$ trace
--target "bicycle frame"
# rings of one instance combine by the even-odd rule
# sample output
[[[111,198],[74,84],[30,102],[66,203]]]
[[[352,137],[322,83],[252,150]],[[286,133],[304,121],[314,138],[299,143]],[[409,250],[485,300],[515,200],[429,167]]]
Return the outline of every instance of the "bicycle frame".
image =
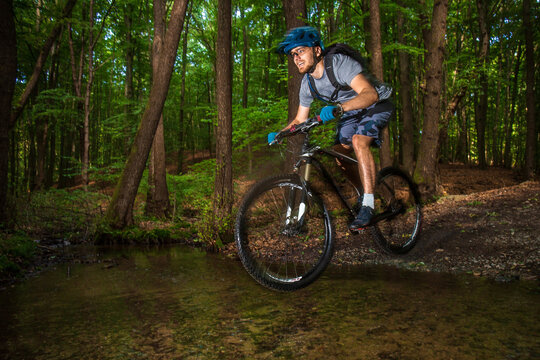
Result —
[[[322,176],[324,181],[331,185],[331,188],[338,197],[346,209],[348,209],[352,216],[356,216],[352,207],[345,199],[344,195],[340,190],[333,177],[329,173],[321,162],[317,159],[317,155],[325,156],[336,159],[340,162],[342,162],[358,165],[357,160],[353,158],[333,150],[323,149],[318,146],[311,146],[309,142],[309,131],[305,136],[301,152],[299,159],[294,166],[293,172],[300,175],[303,186],[307,192],[309,188],[308,184],[310,179],[310,177],[313,165]],[[363,193],[363,189],[351,183],[359,196]],[[306,164],[303,174],[299,174],[301,165],[304,163]]]

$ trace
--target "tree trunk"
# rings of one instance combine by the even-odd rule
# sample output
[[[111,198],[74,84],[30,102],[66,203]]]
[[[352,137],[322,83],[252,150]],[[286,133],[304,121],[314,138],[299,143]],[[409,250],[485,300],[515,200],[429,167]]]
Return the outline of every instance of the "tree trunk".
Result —
[[[384,80],[381,35],[380,10],[380,4],[379,0],[369,0],[369,24],[370,32],[369,51],[371,55],[371,70],[374,76],[383,82]],[[392,154],[391,156],[389,129],[387,125],[381,132],[382,145],[380,151],[380,163],[382,168],[392,165]]]
[[[11,109],[14,92],[17,69],[17,54],[16,31],[15,26],[12,0],[4,0],[0,2],[0,42],[2,51],[0,51],[0,92],[0,229],[8,226],[9,217],[12,213],[8,208],[8,170],[9,142],[9,134],[11,126]]]
[[[47,150],[47,145],[49,126],[47,116],[43,116],[36,119],[36,171],[35,184],[34,189],[43,189],[44,185],[45,177],[45,166]]]
[[[530,179],[533,178],[535,170],[535,159],[537,140],[537,136],[535,112],[535,95],[534,91],[535,81],[535,67],[533,31],[530,31],[535,28],[531,25],[531,0],[523,0],[523,21],[525,36],[525,49],[526,71],[526,104],[527,112],[526,116],[527,120],[527,131],[525,155],[525,176]]]
[[[295,118],[299,105],[299,91],[302,77],[293,61],[293,59],[288,58],[288,124]],[[305,0],[283,0],[283,7],[285,15],[286,28],[289,30],[300,26],[304,26],[307,24],[301,19],[305,19],[307,13]],[[303,141],[303,136],[295,136],[288,139],[287,147],[288,149],[285,162],[286,169],[290,169],[294,163],[297,154],[301,149]]]
[[[187,48],[188,44],[189,24],[189,18],[190,20],[193,4],[191,1],[189,12],[186,19],[185,30],[183,35],[182,62],[181,85],[180,101],[179,118],[179,135],[178,158],[177,165],[178,167],[177,174],[183,174],[184,147],[184,142],[185,132],[184,127],[185,117],[185,113],[184,109],[185,105],[186,81],[187,65]]]
[[[480,38],[479,58],[481,66],[480,83],[482,90],[479,97],[479,102],[477,110],[475,122],[477,131],[477,143],[479,168],[486,168],[486,149],[485,138],[487,118],[488,102],[488,85],[487,66],[489,50],[488,12],[486,2],[489,0],[477,0],[477,5],[479,16]]]
[[[518,47],[516,59],[515,58],[516,63],[514,71],[514,75],[512,87],[511,104],[510,115],[507,123],[505,135],[504,163],[505,168],[511,168],[513,164],[512,157],[512,137],[513,127],[516,109],[516,105],[518,90],[519,69],[520,69],[522,49],[521,44],[519,44]]]
[[[166,160],[165,145],[163,127],[163,114],[161,114],[154,138],[149,162],[148,183],[149,185],[147,194],[146,209],[146,214],[158,217],[164,217],[168,216],[170,207],[169,196],[166,179]],[[152,60],[153,74],[152,79],[157,78],[157,74],[160,70],[158,66],[159,59],[163,50],[163,43],[165,35],[165,27],[166,5],[165,0],[154,0],[153,10],[154,12],[154,37],[152,49]]]
[[[94,0],[90,0],[89,7],[89,23],[88,56],[88,76],[86,86],[84,101],[84,119],[82,131],[82,170],[81,168],[82,176],[83,189],[86,191],[89,180],[88,176],[89,162],[89,149],[90,145],[89,138],[90,108],[90,100],[94,74],[93,56],[94,44],[94,36],[93,32],[94,20]]]
[[[150,156],[148,178],[148,182],[149,188],[147,194],[146,206],[145,211],[147,215],[153,215],[159,218],[169,217],[170,209],[169,194],[166,180],[165,145],[163,125],[163,117],[161,117],[154,138]]]
[[[127,124],[131,124],[132,114],[132,103],[134,95],[133,78],[133,73],[134,51],[135,44],[132,38],[133,5],[129,3],[126,6],[124,16],[124,20],[126,28],[126,42],[127,46],[125,55],[126,61],[126,70],[125,77],[124,94],[127,102],[124,108],[124,112]],[[127,155],[129,148],[129,126],[124,126],[124,135],[122,143],[123,148],[123,152]]]
[[[216,48],[216,96],[218,112],[218,121],[216,143],[216,172],[214,194],[214,215],[216,235],[220,235],[220,240],[228,240],[232,235],[232,224],[230,220],[232,209],[233,198],[232,175],[232,56],[231,28],[232,24],[231,0],[218,0],[218,32]]]
[[[242,64],[242,79],[243,87],[242,102],[242,106],[245,110],[248,106],[248,97],[249,75],[249,60],[248,56],[249,52],[249,43],[248,26],[244,24],[243,29],[243,41]],[[253,161],[252,147],[251,142],[248,142],[246,146],[248,161],[248,173],[251,174],[252,173]],[[242,11],[242,19],[244,18],[244,14]],[[247,118],[247,113],[243,112],[245,113]],[[250,136],[247,133],[246,136]]]
[[[426,33],[425,40],[426,48],[427,52],[425,60],[426,84],[426,92],[424,98],[424,120],[422,138],[419,151],[418,159],[415,171],[415,177],[423,186],[424,192],[428,194],[434,194],[439,192],[440,182],[438,165],[439,151],[438,141],[439,137],[439,133],[440,103],[443,80],[442,65],[443,67],[445,40],[447,15],[448,11],[448,0],[435,0],[434,4],[431,29]]]
[[[141,120],[141,124],[138,130],[125,167],[114,193],[106,215],[111,225],[120,228],[133,223],[133,205],[148,156],[159,121],[168,91],[186,11],[187,0],[175,0],[172,9],[168,29],[166,33],[163,51],[158,61],[160,71],[153,80],[148,103]]]
[[[457,107],[457,116],[459,129],[458,134],[458,141],[455,158],[459,161],[463,162],[464,164],[468,164],[468,151],[467,147],[468,143],[467,122],[467,117],[465,106]]]
[[[402,131],[401,135],[402,147],[402,160],[403,168],[410,174],[412,174],[414,167],[414,136],[415,130],[412,106],[411,87],[411,82],[409,74],[409,69],[410,63],[408,53],[404,51],[399,51],[398,56],[399,60],[400,98],[402,106],[401,114],[402,124]],[[397,16],[398,38],[398,42],[405,45],[404,32],[405,34],[404,23],[404,18],[402,13],[400,10]]]

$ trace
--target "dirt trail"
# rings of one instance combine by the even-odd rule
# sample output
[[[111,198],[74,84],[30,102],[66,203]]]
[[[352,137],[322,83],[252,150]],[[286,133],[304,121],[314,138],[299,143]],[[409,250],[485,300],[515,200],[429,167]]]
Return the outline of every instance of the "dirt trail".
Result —
[[[431,204],[425,206],[423,210],[424,217],[421,238],[417,246],[406,255],[394,256],[381,254],[375,247],[368,234],[356,236],[360,239],[353,241],[357,248],[352,250],[339,245],[341,239],[337,239],[335,262],[344,264],[367,263],[377,263],[390,264],[422,271],[437,271],[458,273],[465,272],[497,279],[502,281],[514,279],[538,280],[540,276],[540,181],[521,182],[511,171],[504,169],[479,170],[462,166],[446,166],[441,170],[443,183],[448,195]],[[342,238],[347,238],[346,233]]]

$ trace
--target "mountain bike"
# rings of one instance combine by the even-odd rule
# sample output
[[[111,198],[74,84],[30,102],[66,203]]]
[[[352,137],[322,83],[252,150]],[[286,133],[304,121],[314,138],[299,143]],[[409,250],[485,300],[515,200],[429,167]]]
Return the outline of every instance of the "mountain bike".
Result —
[[[336,194],[347,217],[352,221],[357,211],[357,198],[362,196],[363,189],[349,182],[354,196],[347,196],[336,180],[337,174],[329,172],[323,164],[323,158],[337,159],[341,163],[357,164],[356,159],[330,149],[324,149],[310,142],[310,131],[320,124],[320,118],[314,117],[277,135],[271,145],[278,144],[286,137],[304,134],[302,149],[291,174],[276,175],[264,179],[254,184],[241,201],[235,224],[235,240],[239,257],[247,272],[262,285],[275,290],[292,291],[305,287],[317,279],[325,269],[333,257],[334,239],[333,220],[321,194],[314,186],[311,179],[315,175],[326,184],[325,188]],[[396,167],[385,167],[377,173],[375,189],[375,214],[368,228],[375,242],[385,253],[405,254],[415,246],[421,230],[422,212],[419,192],[416,185],[406,173]]]

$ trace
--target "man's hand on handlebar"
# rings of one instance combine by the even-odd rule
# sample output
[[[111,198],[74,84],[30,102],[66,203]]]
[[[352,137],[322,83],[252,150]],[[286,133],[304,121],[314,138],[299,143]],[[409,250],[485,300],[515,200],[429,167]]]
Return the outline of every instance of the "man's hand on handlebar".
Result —
[[[310,118],[305,121],[301,123],[292,123],[290,124],[279,132],[272,132],[268,134],[268,144],[273,145],[277,143],[280,143],[283,138],[286,137],[292,136],[300,132],[304,132],[305,133],[312,128],[325,123],[325,122],[322,118],[322,110],[321,112],[321,116],[318,115],[314,117]],[[338,107],[334,106],[329,106],[325,108],[334,108],[334,115],[340,116],[335,113]],[[332,117],[333,120],[336,116]],[[332,109],[329,110],[332,111]]]
[[[278,132],[272,132],[268,134],[267,139],[269,145],[271,145],[275,143],[276,141],[276,136],[280,133]]]
[[[320,117],[323,123],[326,124],[327,122],[339,117],[343,114],[343,108],[341,104],[337,104],[336,106],[332,105],[326,106],[322,109],[320,113]]]

